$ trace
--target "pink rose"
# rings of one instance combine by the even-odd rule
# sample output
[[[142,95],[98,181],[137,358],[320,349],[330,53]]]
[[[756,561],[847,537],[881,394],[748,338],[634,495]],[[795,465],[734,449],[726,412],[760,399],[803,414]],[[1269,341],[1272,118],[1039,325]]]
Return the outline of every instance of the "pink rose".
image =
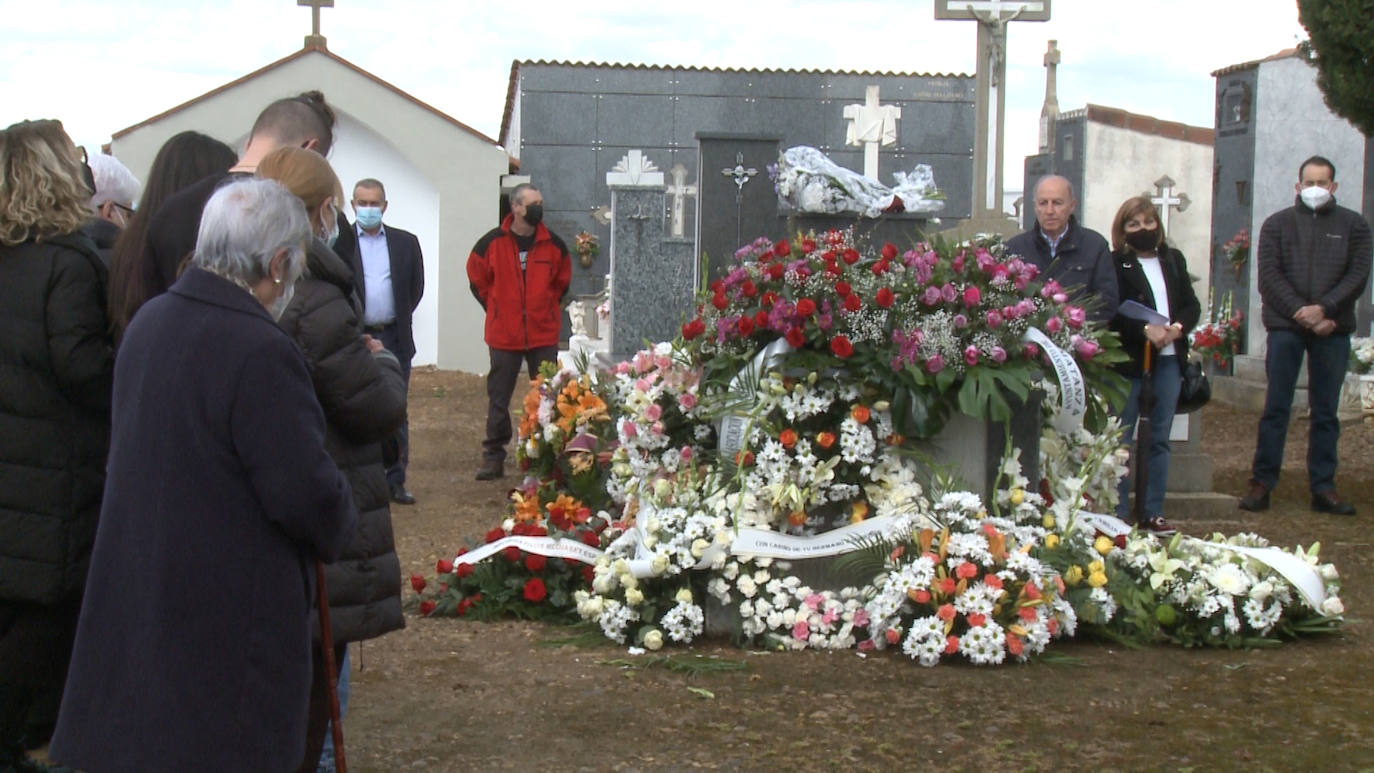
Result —
[[[695,408],[697,404],[697,397],[691,393],[684,393],[678,397],[679,407],[684,411],[689,411]]]
[[[650,422],[660,420],[662,413],[662,409],[660,405],[656,403],[652,403],[645,409],[645,416]]]
[[[1039,347],[1033,343],[1026,343],[1023,349],[1023,352],[1026,358],[1034,359],[1038,357],[1040,353]]]
[[[976,345],[968,345],[963,353],[964,362],[967,366],[972,367],[977,365],[979,358],[979,351]]]
[[[924,291],[921,297],[922,303],[930,307],[941,303],[942,295],[940,289],[932,285],[927,287]]]
[[[1051,334],[1060,332],[1063,328],[1063,321],[1058,316],[1050,317],[1046,324],[1047,329]]]
[[[1000,364],[1005,362],[1007,359],[1007,353],[1001,346],[994,346],[989,354],[990,358],[996,363]]]
[[[857,627],[864,627],[868,625],[870,621],[870,619],[866,609],[861,608],[856,610],[853,617],[853,624]]]
[[[986,312],[985,317],[987,325],[992,329],[996,329],[1000,327],[1004,320],[1002,313],[994,309]]]
[[[1069,326],[1074,329],[1080,329],[1086,320],[1086,312],[1082,307],[1076,306],[1068,306],[1065,313]]]
[[[820,594],[815,594],[813,593],[804,600],[805,605],[814,611],[819,609],[821,604],[824,600],[824,596]]]
[[[941,295],[943,300],[948,303],[954,302],[958,297],[958,292],[951,283],[947,283],[941,287]]]
[[[1068,302],[1068,297],[1066,293],[1062,292],[1057,292],[1052,295],[1051,298],[1056,304],[1064,304]]]
[[[952,325],[957,329],[962,329],[968,326],[968,318],[962,314],[956,314],[951,320]]]
[[[799,641],[804,641],[808,640],[810,633],[809,624],[804,620],[799,620],[794,625],[792,629],[792,634],[793,638]]]
[[[637,436],[638,432],[638,428],[636,424],[629,420],[624,420],[621,425],[621,433],[628,438],[633,438]]]
[[[1089,360],[1100,352],[1100,346],[1094,341],[1086,339],[1080,339],[1074,343],[1075,350],[1080,357],[1085,360]]]
[[[944,362],[941,354],[936,354],[926,360],[925,367],[928,373],[937,373],[944,369]]]

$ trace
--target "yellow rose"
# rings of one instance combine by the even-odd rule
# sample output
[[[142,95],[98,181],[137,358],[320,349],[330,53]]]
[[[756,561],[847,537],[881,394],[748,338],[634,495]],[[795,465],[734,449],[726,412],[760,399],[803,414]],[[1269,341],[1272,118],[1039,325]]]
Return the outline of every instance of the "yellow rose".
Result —
[[[1076,586],[1083,578],[1083,568],[1077,565],[1073,565],[1064,573],[1063,578],[1066,584],[1072,586]]]
[[[1042,519],[1042,524],[1044,528],[1054,528],[1056,522],[1054,517],[1051,513],[1046,513]]]
[[[1105,564],[1100,560],[1094,560],[1087,568],[1088,573],[1105,572]]]
[[[1103,586],[1108,583],[1108,578],[1104,572],[1095,572],[1089,575],[1088,581],[1089,585],[1094,588],[1098,588]]]
[[[1099,553],[1104,556],[1110,553],[1116,547],[1110,537],[1103,536],[1098,536],[1094,543],[1094,549]]]
[[[1045,536],[1045,546],[1051,549],[1056,548],[1060,542],[1060,537],[1056,534],[1052,533]]]
[[[1011,491],[1010,498],[1010,503],[1014,506],[1019,506],[1024,502],[1025,494],[1024,490],[1020,488],[1016,488]]]

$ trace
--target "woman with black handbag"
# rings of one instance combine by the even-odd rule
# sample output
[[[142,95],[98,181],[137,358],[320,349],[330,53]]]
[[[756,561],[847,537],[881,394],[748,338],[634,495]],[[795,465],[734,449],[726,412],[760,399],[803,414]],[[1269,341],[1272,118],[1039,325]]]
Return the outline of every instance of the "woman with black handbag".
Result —
[[[1122,441],[1130,445],[1138,418],[1151,429],[1147,446],[1132,454],[1132,470],[1146,478],[1144,501],[1130,507],[1128,480],[1120,483],[1117,516],[1126,519],[1134,511],[1137,528],[1164,536],[1177,532],[1162,515],[1168,475],[1170,447],[1169,435],[1180,393],[1183,368],[1188,356],[1188,334],[1198,322],[1201,310],[1182,253],[1167,245],[1156,207],[1147,197],[1132,197],[1123,203],[1114,218],[1111,231],[1114,263],[1118,280],[1119,297],[1123,307],[1110,322],[1131,359],[1117,368],[1132,381],[1130,394],[1120,416],[1126,431]],[[1143,468],[1138,462],[1141,452],[1147,457]],[[1147,343],[1154,357],[1146,357]]]

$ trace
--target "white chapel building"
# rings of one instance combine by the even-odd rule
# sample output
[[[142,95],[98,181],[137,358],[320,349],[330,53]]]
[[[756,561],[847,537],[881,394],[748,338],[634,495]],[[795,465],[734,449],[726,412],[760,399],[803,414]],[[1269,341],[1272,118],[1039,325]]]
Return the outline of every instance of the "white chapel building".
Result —
[[[159,148],[172,136],[188,129],[208,134],[241,151],[256,115],[271,101],[314,89],[321,91],[337,116],[334,144],[329,159],[349,198],[354,182],[367,176],[384,182],[389,201],[385,222],[417,234],[424,256],[425,294],[414,316],[415,364],[483,374],[490,365],[483,337],[483,312],[470,293],[464,266],[472,244],[497,223],[501,178],[510,170],[510,159],[498,142],[432,107],[326,49],[323,37],[310,37],[303,49],[227,84],[112,135],[110,152],[144,180]]]

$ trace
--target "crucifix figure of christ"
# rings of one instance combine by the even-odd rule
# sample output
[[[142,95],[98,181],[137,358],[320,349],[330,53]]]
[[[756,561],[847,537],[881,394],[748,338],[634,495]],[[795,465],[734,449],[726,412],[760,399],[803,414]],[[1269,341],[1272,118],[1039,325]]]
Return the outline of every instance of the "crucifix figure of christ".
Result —
[[[846,134],[846,144],[852,146],[864,145],[864,176],[878,181],[879,147],[894,145],[897,140],[897,121],[901,116],[901,108],[893,105],[880,105],[878,85],[866,86],[865,103],[844,106],[843,116],[848,122]]]
[[[1047,21],[1050,17],[1050,0],[935,0],[935,19],[973,20],[978,22],[977,99],[977,133],[974,151],[974,217],[1002,217],[1003,165],[1003,131],[1005,120],[1006,27],[1010,21]]]
[[[1147,192],[1142,193],[1160,210],[1160,225],[1166,237],[1170,234],[1170,214],[1172,209],[1176,209],[1180,213],[1184,212],[1192,202],[1186,193],[1175,193],[1176,182],[1167,175],[1155,181],[1156,193]]]
[[[324,46],[325,40],[320,31],[321,8],[331,8],[335,6],[333,0],[297,0],[297,6],[312,8],[312,35],[305,37],[305,47]]]
[[[673,238],[683,238],[685,233],[685,200],[689,197],[695,197],[697,193],[697,185],[685,185],[687,168],[679,162],[671,168],[669,174],[673,182],[665,190],[671,201],[671,229],[670,233]]]
[[[736,244],[741,243],[743,238],[742,231],[742,188],[750,179],[758,174],[757,168],[744,166],[743,152],[736,152],[736,166],[729,168],[725,168],[720,171],[723,175],[731,178],[737,186],[736,202],[737,214]]]

